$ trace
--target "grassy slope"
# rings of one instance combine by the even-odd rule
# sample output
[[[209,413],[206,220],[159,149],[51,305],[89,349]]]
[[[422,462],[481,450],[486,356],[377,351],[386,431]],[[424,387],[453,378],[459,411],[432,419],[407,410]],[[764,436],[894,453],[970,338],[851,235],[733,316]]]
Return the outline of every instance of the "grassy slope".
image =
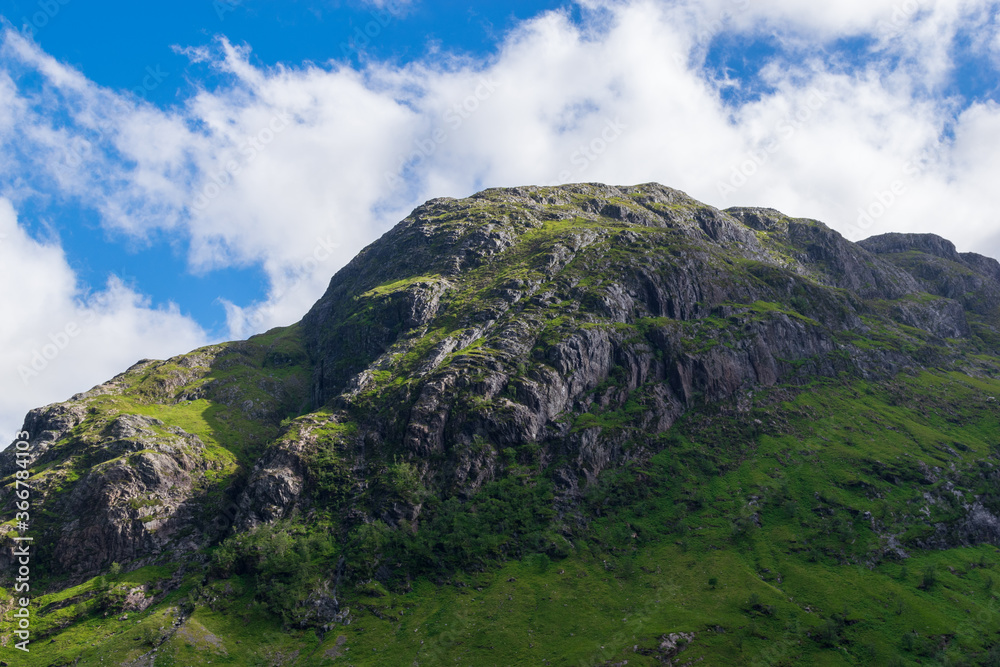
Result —
[[[354,621],[319,638],[312,631],[284,630],[255,603],[253,585],[237,577],[201,588],[192,616],[157,652],[157,664],[334,664],[388,665],[600,664],[628,659],[630,665],[659,664],[653,650],[666,632],[694,632],[696,640],[682,653],[684,661],[705,657],[705,664],[916,664],[983,664],[1000,628],[993,580],[1000,575],[1000,552],[989,546],[925,552],[907,547],[908,560],[884,559],[871,570],[865,564],[881,543],[864,512],[870,512],[896,534],[921,535],[923,491],[935,492],[943,482],[923,481],[918,462],[959,472],[997,454],[997,408],[986,397],[1000,395],[1000,381],[943,373],[928,373],[880,387],[858,383],[817,385],[796,395],[758,396],[755,411],[739,415],[699,412],[686,419],[649,463],[607,476],[588,497],[587,511],[598,515],[568,558],[555,561],[539,554],[482,572],[416,580],[411,592],[389,592],[377,586],[348,600]],[[71,604],[38,620],[37,630],[84,612],[85,619],[40,642],[17,665],[60,664],[82,654],[81,665],[139,656],[164,635],[179,607],[188,608],[193,580],[152,609],[120,621],[73,606],[94,583],[37,600],[41,608],[64,599]],[[149,568],[117,577],[121,584],[166,578],[169,572]],[[927,567],[933,565],[935,584],[921,589]],[[929,506],[935,520],[947,517],[948,507]],[[979,483],[972,474],[967,492]]]
[[[930,481],[919,463],[951,469],[966,492],[986,492],[977,462],[997,455],[997,407],[985,397],[1000,395],[1000,382],[931,372],[880,386],[851,383],[820,383],[796,395],[783,388],[757,395],[755,411],[733,415],[710,410],[692,413],[658,443],[661,452],[645,464],[607,473],[588,494],[582,515],[594,518],[585,531],[574,528],[570,556],[556,560],[537,554],[471,574],[437,572],[387,590],[376,584],[340,596],[354,620],[319,637],[311,630],[288,629],[266,612],[260,583],[247,576],[212,581],[195,574],[151,609],[122,621],[100,609],[99,581],[38,599],[40,641],[16,665],[97,664],[136,658],[158,644],[156,664],[332,664],[380,665],[485,664],[660,664],[655,649],[666,632],[694,632],[697,636],[682,658],[712,664],[890,664],[984,663],[1000,625],[992,586],[1000,556],[993,546],[925,552],[906,547],[911,559],[877,561],[884,533],[907,541],[929,536],[931,523],[957,516],[955,504],[926,502],[923,492],[948,497],[942,481]],[[112,408],[154,416],[199,436],[220,465],[213,473],[219,489],[281,431],[276,423],[264,425],[239,410],[244,399],[267,400],[275,383],[292,383],[291,399],[282,414],[294,416],[309,379],[298,338],[279,331],[254,339],[240,351],[247,363],[215,364],[204,381],[216,381],[215,393],[234,386],[240,400],[169,402],[159,395],[159,377],[138,378]],[[452,296],[438,325],[397,356],[392,371],[376,371],[372,401],[403,384],[433,344],[460,328],[460,314],[482,308],[489,290],[509,280],[539,278],[538,266],[562,235],[595,223],[575,220],[550,222],[524,235],[502,262],[469,271],[466,290]],[[628,404],[619,410],[580,414],[573,428],[629,429]],[[694,347],[715,345],[727,322],[708,317],[684,325],[686,338]],[[111,587],[128,588],[147,579],[154,589],[170,575],[166,565],[109,578]],[[645,236],[656,249],[677,251],[683,241],[670,231],[622,226]],[[576,312],[574,301],[545,308],[552,340],[561,338],[562,313]],[[766,318],[776,310],[811,323],[805,316],[769,302],[743,306]],[[589,290],[595,266],[581,264],[566,270]],[[898,330],[880,337],[878,325],[869,348],[899,346]],[[417,278],[377,287],[369,296],[386,297]],[[920,589],[928,566],[933,566],[935,584]],[[168,629],[178,616],[187,620],[172,637]],[[748,281],[761,266],[745,262]],[[311,566],[331,571],[336,558]],[[483,353],[474,346],[452,355]],[[866,511],[882,526],[876,533]],[[914,342],[927,335],[912,329]]]

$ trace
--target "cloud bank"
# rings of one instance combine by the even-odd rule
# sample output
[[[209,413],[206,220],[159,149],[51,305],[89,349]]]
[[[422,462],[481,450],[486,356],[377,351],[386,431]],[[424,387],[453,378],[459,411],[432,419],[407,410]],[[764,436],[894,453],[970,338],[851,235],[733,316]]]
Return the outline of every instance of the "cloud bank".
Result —
[[[139,356],[160,357],[181,353],[205,343],[204,335],[197,324],[179,314],[177,307],[153,308],[144,297],[113,277],[98,291],[88,292],[80,286],[61,249],[55,244],[40,243],[28,236],[18,224],[14,208],[8,200],[0,198],[0,284],[4,285],[3,299],[4,315],[0,323],[0,378],[2,397],[0,404],[0,422],[8,431],[2,434],[10,439],[30,408],[67,398],[117,374],[138,360]]]

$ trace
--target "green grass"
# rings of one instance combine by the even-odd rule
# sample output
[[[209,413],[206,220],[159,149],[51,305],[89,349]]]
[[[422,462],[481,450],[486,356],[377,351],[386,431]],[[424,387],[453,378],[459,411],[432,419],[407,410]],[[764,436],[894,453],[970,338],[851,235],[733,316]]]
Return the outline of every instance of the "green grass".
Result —
[[[360,665],[665,664],[750,665],[989,664],[1000,627],[994,580],[1000,581],[1000,553],[992,546],[922,548],[959,524],[969,497],[1000,515],[996,467],[1000,453],[1000,380],[991,327],[972,317],[976,342],[944,341],[890,320],[894,302],[860,302],[844,291],[822,286],[822,268],[796,275],[796,249],[780,231],[758,234],[773,254],[771,263],[731,255],[700,241],[698,204],[685,200],[658,207],[668,214],[662,227],[580,217],[540,221],[497,199],[501,192],[481,196],[481,206],[437,215],[429,253],[443,257],[483,231],[478,222],[489,218],[516,236],[512,245],[474,260],[442,295],[436,317],[404,332],[414,284],[442,280],[435,264],[375,271],[334,313],[319,337],[332,386],[366,370],[360,391],[310,413],[314,379],[301,328],[294,326],[141,367],[118,378],[112,395],[88,399],[89,415],[33,472],[32,482],[60,497],[88,472],[112,461],[133,463],[154,451],[109,452],[103,430],[121,413],[157,418],[149,448],[177,441],[174,426],[202,440],[201,513],[212,514],[230,485],[237,491],[263,449],[291,441],[306,467],[301,512],[276,524],[230,537],[191,557],[180,587],[160,594],[154,607],[120,621],[117,598],[131,586],[166,589],[173,566],[156,566],[67,588],[40,573],[33,654],[15,657],[23,665],[120,664],[157,648],[155,664]],[[761,326],[789,322],[844,346],[813,358],[779,359],[791,384],[740,389],[739,404],[708,405],[696,390],[682,398],[690,409],[666,434],[642,427],[674,362],[711,363],[711,356],[747,352]],[[525,419],[525,395],[554,374],[560,345],[571,336],[600,338],[650,374],[638,380],[618,365],[582,391],[537,442],[502,442],[513,419]],[[405,420],[432,381],[442,380],[443,450],[413,455]],[[564,471],[587,438],[598,438],[618,462],[592,480],[580,476],[580,495],[566,494]],[[928,371],[867,382],[842,372],[855,354],[917,359]],[[686,300],[658,294],[620,298],[622,285],[691,287],[693,274],[736,301]],[[310,624],[317,596],[333,589],[352,622],[322,629]],[[458,461],[473,473],[495,465],[475,486],[452,485],[448,476]],[[670,633],[694,633],[679,657],[658,648]],[[65,524],[47,501],[37,512],[39,531]],[[861,318],[856,330],[837,329],[850,311]],[[134,498],[124,506],[139,512],[156,502]],[[578,192],[567,196],[576,210],[592,195]],[[631,200],[614,198],[611,203],[641,212]],[[933,298],[918,294],[906,299],[923,306]],[[824,364],[825,380],[807,373]],[[447,340],[464,342],[435,354]],[[420,503],[417,521],[405,513]]]
[[[359,298],[375,297],[384,295],[403,290],[417,283],[433,283],[441,281],[442,277],[438,275],[428,275],[402,279],[381,285],[361,294]]]
[[[1000,554],[992,545],[927,552],[905,542],[905,533],[925,526],[922,492],[944,495],[943,481],[922,480],[924,466],[953,469],[952,482],[971,493],[979,482],[976,462],[996,455],[999,410],[985,398],[1000,394],[1000,380],[953,373],[921,373],[883,384],[827,382],[793,394],[777,388],[744,416],[704,409],[683,418],[650,460],[607,473],[586,495],[584,512],[592,518],[586,530],[574,530],[565,558],[536,552],[514,561],[480,561],[479,567],[446,567],[405,582],[399,570],[388,587],[375,584],[340,593],[342,603],[352,608],[352,622],[324,633],[304,628],[286,628],[259,600],[259,583],[239,577],[209,579],[183,628],[158,648],[157,664],[269,664],[324,665],[334,653],[354,665],[421,664],[556,664],[597,665],[629,659],[629,665],[660,665],[657,646],[668,633],[695,633],[681,657],[715,664],[882,665],[898,656],[906,664],[984,664],[1000,626]],[[36,627],[45,635],[19,665],[46,665],[81,656],[80,664],[99,664],[100,657],[122,660],[149,651],[148,638],[168,627],[190,596],[194,579],[150,610],[121,622],[94,612],[74,622],[78,602],[94,592],[94,581],[37,599],[39,608],[67,605],[41,616]],[[119,585],[167,579],[170,568],[146,568],[119,577]],[[881,552],[879,533],[897,533],[910,557],[902,560]],[[456,514],[432,530],[462,532]],[[948,507],[931,505],[932,522],[948,519]],[[933,586],[921,587],[928,566],[936,573]],[[350,427],[333,425],[331,435],[350,433]],[[872,532],[871,517],[882,525]]]

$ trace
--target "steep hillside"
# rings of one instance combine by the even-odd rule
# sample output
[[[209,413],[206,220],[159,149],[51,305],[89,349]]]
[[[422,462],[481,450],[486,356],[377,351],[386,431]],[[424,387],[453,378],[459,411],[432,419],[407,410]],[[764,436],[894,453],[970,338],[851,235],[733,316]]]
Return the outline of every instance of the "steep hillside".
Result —
[[[1000,546],[1000,264],[932,236],[889,234],[853,244],[818,221],[790,218],[772,209],[715,209],[659,184],[618,187],[592,184],[488,190],[468,199],[432,199],[335,274],[325,295],[297,325],[160,362],[142,361],[104,385],[28,414],[29,456],[0,453],[5,538],[17,535],[15,475],[31,470],[32,653],[15,655],[8,616],[1,653],[27,664],[439,664],[875,664],[1000,664],[1000,624],[993,587]],[[0,552],[0,582],[11,606],[16,564],[12,547]]]

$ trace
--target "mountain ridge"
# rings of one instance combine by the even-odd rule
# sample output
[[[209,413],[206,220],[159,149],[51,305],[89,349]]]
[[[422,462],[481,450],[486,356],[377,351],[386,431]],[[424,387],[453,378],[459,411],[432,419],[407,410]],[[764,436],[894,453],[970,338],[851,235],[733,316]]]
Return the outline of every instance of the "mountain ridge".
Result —
[[[24,423],[34,442],[28,462],[37,491],[39,551],[52,590],[92,580],[114,564],[134,572],[187,560],[150,600],[160,604],[192,577],[204,582],[265,574],[260,540],[308,541],[301,580],[282,570],[295,595],[255,591],[250,597],[294,627],[341,628],[351,619],[341,599],[368,586],[405,591],[412,579],[449,572],[478,572],[524,558],[579,559],[602,519],[592,500],[624,472],[654,465],[679,466],[707,485],[755,460],[762,442],[792,428],[776,408],[825,386],[833,404],[860,382],[936,405],[947,400],[899,378],[926,377],[929,388],[944,382],[990,383],[999,375],[1000,261],[966,252],[936,235],[885,234],[853,244],[822,223],[762,208],[715,209],[658,183],[626,187],[581,185],[489,189],[465,199],[434,199],[421,206],[334,275],[327,290],[299,323],[240,341],[210,346],[163,362],[143,360],[113,379],[66,402],[31,411]],[[921,517],[912,508],[872,521],[865,550],[824,547],[824,557],[875,569],[908,557],[911,550],[1000,545],[998,508],[978,501],[956,508],[929,533],[917,531]],[[888,471],[869,461],[872,479],[854,490],[923,475],[931,484],[973,489],[991,479],[986,451],[955,441],[940,450],[964,463],[941,473],[924,461]],[[733,544],[763,525],[751,499],[733,518]],[[12,510],[11,477],[18,465],[9,447],[0,456],[4,508]],[[710,432],[716,419],[724,436],[691,449],[692,437]],[[976,422],[994,419],[991,403],[975,398]],[[461,524],[469,539],[457,543],[447,534]],[[690,451],[682,464],[663,460],[674,451]],[[11,556],[1,552],[0,575],[12,571]],[[692,513],[712,504],[687,500]]]

